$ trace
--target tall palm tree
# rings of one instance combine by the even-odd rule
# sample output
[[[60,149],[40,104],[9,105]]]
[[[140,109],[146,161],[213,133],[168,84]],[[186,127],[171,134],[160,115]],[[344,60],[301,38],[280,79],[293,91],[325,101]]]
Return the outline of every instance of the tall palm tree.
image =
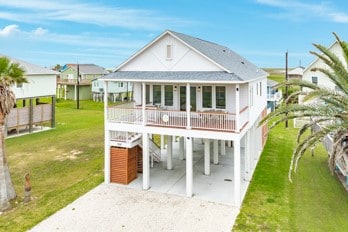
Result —
[[[320,142],[329,134],[333,135],[333,149],[329,159],[329,166],[333,174],[337,158],[343,158],[348,160],[348,129],[348,44],[340,39],[335,33],[333,33],[338,44],[342,52],[344,59],[341,59],[327,48],[316,43],[312,45],[320,51],[318,52],[311,51],[310,53],[317,57],[326,64],[328,68],[313,68],[312,71],[317,71],[325,74],[337,87],[336,91],[331,89],[313,84],[309,82],[300,80],[291,80],[286,82],[280,83],[278,87],[283,86],[289,86],[300,87],[299,90],[291,94],[285,101],[290,104],[285,104],[262,120],[261,124],[269,121],[273,122],[270,129],[282,122],[291,119],[306,117],[310,119],[299,129],[297,137],[297,145],[293,152],[289,172],[289,178],[291,182],[293,172],[296,172],[300,159],[308,149],[313,147]],[[296,103],[289,103],[291,99],[296,98],[301,95],[304,96],[302,104]],[[319,130],[313,130],[317,124],[321,126]],[[310,130],[312,133],[304,133]]]
[[[15,199],[16,195],[11,179],[6,157],[5,152],[5,143],[4,139],[5,121],[6,117],[14,106],[16,101],[15,95],[10,88],[13,84],[27,82],[23,76],[25,71],[16,63],[11,63],[9,59],[5,57],[0,57],[0,211],[3,211],[9,208],[9,200]]]

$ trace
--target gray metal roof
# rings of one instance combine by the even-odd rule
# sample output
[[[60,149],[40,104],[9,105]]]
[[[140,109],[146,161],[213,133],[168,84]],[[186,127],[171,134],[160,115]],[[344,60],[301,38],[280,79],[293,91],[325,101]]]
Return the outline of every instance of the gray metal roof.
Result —
[[[214,43],[173,31],[168,31],[170,32],[186,43],[214,61],[229,71],[227,72],[233,73],[241,79],[246,81],[256,79],[266,75],[269,75],[265,71],[261,69],[233,51],[227,47],[219,45]]]
[[[161,34],[155,41],[159,38],[167,34],[169,34],[186,44],[193,49],[202,54],[213,62],[214,62],[227,71],[215,72],[203,72],[199,71],[185,72],[151,72],[147,71],[127,72],[118,71],[118,67],[115,72],[109,74],[101,79],[124,79],[125,75],[129,79],[136,80],[134,79],[165,80],[173,80],[210,81],[237,81],[241,82],[254,80],[269,75],[265,71],[259,68],[227,47],[223,46],[207,41],[180,33],[168,30]],[[130,74],[134,74],[134,77],[130,77]],[[134,56],[128,59],[129,62]],[[126,62],[122,64],[128,63]]]
[[[25,70],[25,75],[59,75],[60,73],[56,71],[46,68],[33,64],[18,59],[3,55],[0,54],[0,57],[6,57],[13,63],[17,63],[21,65],[19,66]]]
[[[239,79],[239,77],[233,74],[222,71],[163,71],[117,71],[104,76],[99,78],[105,80],[112,80],[117,79],[115,80],[135,81],[142,80],[155,81],[159,81],[164,80],[162,81],[183,82],[196,82],[200,81],[209,82],[214,82],[218,81],[225,82],[241,82],[244,80]]]
[[[79,64],[79,72],[82,74],[97,74],[101,75],[104,74],[108,74],[109,72],[104,68],[100,66],[93,64]],[[69,68],[70,67],[76,70],[77,68],[77,64],[69,64]]]
[[[267,86],[272,87],[276,86],[276,85],[279,83],[275,81],[270,79],[267,79]]]

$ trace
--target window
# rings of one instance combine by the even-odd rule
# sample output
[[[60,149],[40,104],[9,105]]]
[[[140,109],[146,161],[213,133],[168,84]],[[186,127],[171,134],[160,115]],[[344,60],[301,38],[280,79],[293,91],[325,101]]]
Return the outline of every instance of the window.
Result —
[[[23,87],[23,83],[16,83],[16,88],[22,88]]]
[[[146,96],[146,100],[145,98],[146,101],[146,105],[148,103],[150,103],[150,86],[149,85],[145,85],[147,86],[144,88],[146,88],[145,92]]]
[[[168,59],[172,59],[172,45],[168,44],[166,47],[166,58]]]
[[[262,95],[262,82],[260,82],[259,85],[260,90],[259,91],[261,97]]]
[[[123,86],[123,82],[119,82],[118,85],[118,87],[122,88]]]
[[[153,104],[161,104],[161,86],[159,85],[153,85]]]
[[[316,76],[312,76],[312,83],[316,85],[318,84],[318,77]]]
[[[210,86],[203,86],[202,96],[203,98],[203,108],[212,108],[212,87]]]
[[[165,85],[165,106],[173,106],[173,86],[171,85]]]
[[[217,86],[216,89],[216,108],[219,109],[225,109],[226,107],[226,95],[225,86]]]

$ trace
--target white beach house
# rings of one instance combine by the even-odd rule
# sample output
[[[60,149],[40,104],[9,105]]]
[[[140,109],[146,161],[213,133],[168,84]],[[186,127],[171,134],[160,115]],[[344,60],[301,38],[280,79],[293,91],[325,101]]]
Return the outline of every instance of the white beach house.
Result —
[[[114,82],[130,81],[133,86],[133,101],[126,104],[114,106],[105,99],[105,183],[117,182],[124,178],[126,184],[136,177],[134,173],[134,166],[139,158],[135,158],[140,151],[142,162],[142,188],[146,190],[151,187],[150,172],[150,158],[156,159],[155,145],[151,139],[155,134],[166,138],[166,166],[168,170],[172,170],[173,146],[174,140],[179,140],[180,159],[186,158],[185,178],[186,184],[185,193],[188,198],[195,194],[193,173],[192,146],[194,140],[204,141],[204,148],[202,155],[204,162],[201,175],[214,175],[210,170],[211,165],[210,148],[212,141],[213,147],[212,161],[213,165],[219,162],[218,148],[221,147],[221,156],[225,155],[225,146],[233,146],[233,168],[232,179],[233,191],[230,195],[233,199],[234,205],[240,206],[242,200],[241,187],[242,182],[250,180],[266,138],[266,127],[258,127],[259,121],[266,115],[267,99],[267,78],[268,74],[228,48],[217,44],[172,31],[167,30],[116,68],[113,72],[101,78],[105,81],[104,90],[107,96],[109,85]],[[120,163],[125,164],[126,168],[119,168]]]

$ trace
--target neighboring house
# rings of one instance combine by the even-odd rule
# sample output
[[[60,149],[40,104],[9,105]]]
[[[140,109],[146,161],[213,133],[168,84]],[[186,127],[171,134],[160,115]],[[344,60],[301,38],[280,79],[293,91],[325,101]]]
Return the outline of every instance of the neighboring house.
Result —
[[[121,101],[130,100],[130,99],[132,92],[132,83],[128,82],[112,82],[108,87],[108,100],[111,102]],[[92,97],[94,101],[103,101],[104,99],[104,81],[100,80],[100,78],[97,78],[92,80]]]
[[[6,132],[15,130],[18,134],[23,129],[28,129],[29,133],[33,132],[35,127],[41,125],[55,127],[55,109],[56,87],[56,80],[60,73],[55,71],[32,64],[31,63],[6,56],[13,63],[18,63],[25,71],[24,75],[28,82],[29,83],[15,84],[12,88],[17,100],[21,100],[22,107],[13,108],[7,117]],[[44,98],[46,103],[48,98],[50,98],[51,104],[47,103],[43,104],[39,99]]]
[[[92,80],[108,73],[105,68],[92,64],[67,64],[62,67],[60,77],[57,82],[57,98],[61,98],[68,99],[77,100],[77,86],[79,86],[79,99],[82,100],[92,99],[92,93],[91,84]],[[77,73],[79,70],[79,76],[80,78],[78,83],[77,81]]]
[[[318,58],[316,58],[309,66],[305,68],[303,74],[302,79],[313,83],[318,85],[319,86],[329,88],[333,90],[336,90],[336,85],[327,77],[322,73],[318,71],[312,71],[313,68],[328,68],[328,67],[323,61]],[[342,61],[344,60],[342,52],[337,42],[334,42],[329,48],[330,51],[338,56]]]
[[[278,106],[282,99],[282,93],[281,89],[274,87],[279,83],[273,80],[267,79],[267,109],[268,113],[274,111],[277,106]]]
[[[306,67],[303,73],[303,80],[311,82],[321,87],[328,88],[332,90],[337,91],[337,86],[324,74],[318,71],[312,71],[313,68],[322,68],[326,69],[328,67],[323,61],[317,58],[307,67]],[[348,188],[348,166],[345,162],[343,155],[342,157],[336,161],[337,172],[338,170],[341,174],[337,176],[344,178],[345,183],[345,187]],[[341,61],[344,61],[343,53],[339,45],[336,40],[329,48],[332,53],[336,54]],[[331,154],[333,145],[333,139],[331,135],[328,135],[324,138],[323,143],[329,155]],[[308,118],[306,119],[300,119],[294,120],[294,127],[300,127],[305,122],[309,120]],[[299,103],[303,103],[303,96],[299,96]],[[317,127],[316,129],[320,128],[320,125],[316,125]]]
[[[222,155],[225,150],[226,145],[233,141],[233,171],[224,175],[233,175],[232,181],[229,188],[225,190],[236,206],[240,206],[244,194],[241,190],[241,186],[249,182],[266,140],[266,126],[259,127],[259,121],[266,115],[267,97],[267,73],[226,47],[183,34],[168,30],[163,33],[116,68],[113,73],[100,78],[105,81],[105,93],[109,93],[109,86],[114,82],[130,81],[133,85],[133,102],[115,106],[109,105],[105,100],[105,183],[118,182],[128,183],[135,178],[134,171],[134,155],[141,153],[138,159],[142,159],[142,187],[146,190],[150,188],[150,168],[149,161],[151,157],[157,159],[151,138],[153,134],[165,136],[167,141],[166,158],[167,169],[172,169],[173,146],[174,140],[179,139],[181,160],[186,155],[186,196],[192,197],[195,192],[193,174],[193,140],[204,141],[204,151],[202,155],[204,159],[204,166],[198,175],[214,175],[216,171],[210,171],[210,141],[214,142],[212,159],[214,164],[219,164],[218,148],[220,143]],[[119,162],[125,162],[132,168],[127,173],[123,170],[116,168]],[[216,165],[211,169],[220,168],[224,166]],[[124,154],[128,154],[128,158],[124,159]]]
[[[305,68],[301,66],[300,66],[298,67],[297,67],[288,72],[288,77],[292,79],[293,77],[293,79],[297,78],[298,79],[302,79],[302,76]]]

